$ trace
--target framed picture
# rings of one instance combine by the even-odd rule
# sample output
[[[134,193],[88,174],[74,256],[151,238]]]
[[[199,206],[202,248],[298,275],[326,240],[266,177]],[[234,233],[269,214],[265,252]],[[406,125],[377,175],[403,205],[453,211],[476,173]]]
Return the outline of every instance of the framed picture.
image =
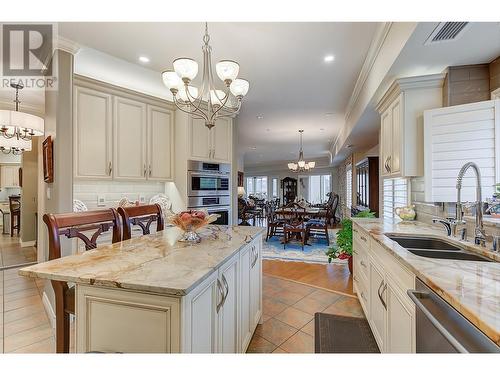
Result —
[[[43,162],[43,167],[44,181],[47,183],[52,183],[54,180],[53,169],[53,144],[51,136],[49,136],[42,142]]]
[[[244,173],[240,171],[238,171],[238,187],[243,187],[244,185]]]

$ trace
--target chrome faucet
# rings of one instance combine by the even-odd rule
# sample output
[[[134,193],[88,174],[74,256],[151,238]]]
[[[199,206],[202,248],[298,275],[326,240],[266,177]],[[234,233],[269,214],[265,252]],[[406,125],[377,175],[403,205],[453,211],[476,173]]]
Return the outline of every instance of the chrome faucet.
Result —
[[[463,222],[463,209],[461,199],[462,180],[469,167],[474,170],[476,177],[476,215],[474,235],[474,244],[485,247],[486,239],[486,234],[483,225],[482,199],[481,182],[481,177],[479,167],[474,162],[469,162],[463,165],[458,175],[456,184],[457,192],[456,215],[456,222]]]

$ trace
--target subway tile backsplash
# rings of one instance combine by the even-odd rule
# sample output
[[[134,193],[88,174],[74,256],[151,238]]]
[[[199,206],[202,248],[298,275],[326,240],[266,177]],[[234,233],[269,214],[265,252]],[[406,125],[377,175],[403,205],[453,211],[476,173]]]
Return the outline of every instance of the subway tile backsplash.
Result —
[[[165,183],[152,181],[136,182],[108,181],[75,181],[73,188],[74,199],[80,200],[87,206],[89,210],[107,207],[117,207],[120,200],[125,197],[131,201],[138,201],[140,196],[144,196],[146,204],[155,195],[161,193],[165,193]],[[98,206],[97,202],[99,196],[103,196],[105,200],[105,206]]]

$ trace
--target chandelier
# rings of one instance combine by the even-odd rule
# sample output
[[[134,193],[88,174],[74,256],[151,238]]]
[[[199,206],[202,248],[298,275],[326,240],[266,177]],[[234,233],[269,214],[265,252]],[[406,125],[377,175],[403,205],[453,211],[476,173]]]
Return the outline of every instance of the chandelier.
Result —
[[[163,82],[173,95],[173,100],[177,108],[184,112],[190,114],[193,118],[204,120],[207,127],[211,130],[218,118],[229,117],[238,113],[241,107],[242,98],[246,95],[249,89],[249,81],[237,77],[239,72],[239,63],[229,60],[223,60],[217,63],[215,67],[217,75],[224,84],[224,90],[216,89],[211,63],[211,46],[209,45],[210,37],[208,33],[208,26],[205,22],[205,34],[203,38],[204,45],[202,46],[203,56],[203,69],[201,85],[199,89],[191,84],[198,72],[198,63],[190,58],[179,58],[173,61],[173,70],[167,70],[162,73]]]
[[[0,151],[5,154],[19,155],[26,151],[31,151],[32,147],[31,140],[26,140],[15,138],[8,138],[0,137]]]
[[[288,163],[288,168],[293,172],[301,172],[308,171],[314,168],[316,163],[313,161],[307,162],[304,160],[302,144],[302,137],[304,130],[300,129],[302,130],[299,130],[300,136],[300,141],[299,158],[297,162],[295,164],[294,162]]]
[[[8,139],[12,139],[20,142],[11,142],[17,146],[26,146],[28,140],[29,144],[29,148],[31,151],[31,141],[33,136],[39,136],[44,134],[44,119],[40,117],[19,111],[19,105],[21,102],[19,99],[19,90],[23,89],[23,85],[14,83],[12,82],[10,86],[16,90],[14,104],[15,102],[15,110],[0,110],[0,129],[1,137]],[[22,147],[18,150],[27,150],[27,147]]]

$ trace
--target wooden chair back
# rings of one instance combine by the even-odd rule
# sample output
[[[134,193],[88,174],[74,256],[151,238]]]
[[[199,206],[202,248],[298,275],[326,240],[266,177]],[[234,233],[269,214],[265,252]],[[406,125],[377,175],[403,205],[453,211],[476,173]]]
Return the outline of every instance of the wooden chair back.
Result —
[[[45,214],[42,219],[46,224],[48,229],[49,247],[49,260],[57,259],[61,257],[61,249],[60,236],[65,236],[68,238],[78,238],[84,242],[86,251],[97,247],[97,240],[99,236],[112,229],[112,243],[121,242],[121,227],[119,218],[116,209],[106,209],[82,212],[57,214]],[[96,230],[90,237],[83,232]]]
[[[153,222],[157,223],[156,231],[158,232],[164,230],[164,218],[160,204],[150,204],[152,205],[147,205],[123,207],[118,207],[118,212],[122,219],[123,227],[123,240],[127,240],[131,238],[132,234],[132,225],[138,226],[141,228],[143,235],[151,234],[150,229]]]
[[[20,210],[21,202],[20,203],[21,197],[18,195],[12,195],[8,197],[9,199],[9,209],[11,213],[14,212],[18,211]]]

